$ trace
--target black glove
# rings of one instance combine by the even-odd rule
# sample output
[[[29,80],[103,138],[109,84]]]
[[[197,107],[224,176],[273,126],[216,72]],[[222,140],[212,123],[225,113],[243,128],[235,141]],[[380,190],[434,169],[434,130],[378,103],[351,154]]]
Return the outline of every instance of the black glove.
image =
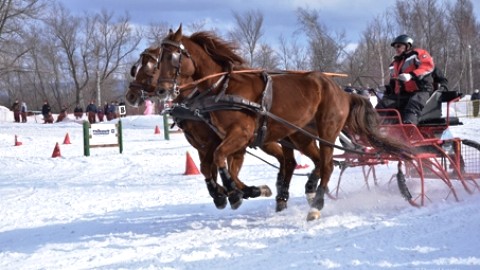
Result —
[[[391,95],[393,94],[393,90],[391,86],[389,85],[385,85],[385,88],[384,95]]]

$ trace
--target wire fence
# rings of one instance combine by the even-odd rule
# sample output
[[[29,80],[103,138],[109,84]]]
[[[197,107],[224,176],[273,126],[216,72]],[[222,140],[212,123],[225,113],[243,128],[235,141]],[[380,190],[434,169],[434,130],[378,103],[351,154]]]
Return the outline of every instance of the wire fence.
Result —
[[[480,100],[475,101],[465,100],[461,100],[451,104],[450,113],[454,116],[462,118],[469,118],[480,117],[479,111],[478,109],[480,104]],[[474,106],[476,106],[476,110],[475,111]],[[476,114],[478,115],[474,115],[474,111]]]

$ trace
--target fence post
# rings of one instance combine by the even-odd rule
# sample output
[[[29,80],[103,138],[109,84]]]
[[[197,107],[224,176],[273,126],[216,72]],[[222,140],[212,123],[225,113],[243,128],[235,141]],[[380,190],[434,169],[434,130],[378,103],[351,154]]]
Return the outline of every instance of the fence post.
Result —
[[[164,136],[165,140],[169,140],[169,129],[168,116],[167,114],[163,114],[163,120]]]
[[[118,136],[119,150],[121,154],[123,151],[123,135],[122,126],[122,122],[123,121],[119,120],[117,126],[118,124]]]
[[[90,152],[89,137],[89,130],[90,124],[88,121],[84,121],[83,124],[83,130],[84,148],[84,155],[86,156],[90,156]]]

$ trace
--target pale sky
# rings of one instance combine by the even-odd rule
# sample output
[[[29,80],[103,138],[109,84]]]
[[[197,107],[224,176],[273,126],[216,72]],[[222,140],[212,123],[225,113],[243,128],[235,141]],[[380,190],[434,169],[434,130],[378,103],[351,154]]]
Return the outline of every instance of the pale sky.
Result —
[[[318,10],[321,17],[321,22],[327,26],[330,31],[345,31],[348,43],[356,43],[369,22],[376,16],[382,14],[388,9],[394,6],[396,0],[267,0],[160,0],[84,0],[80,1],[66,0],[58,0],[74,13],[80,13],[84,11],[97,11],[101,9],[114,10],[117,15],[123,14],[128,10],[133,23],[148,25],[153,22],[157,23],[164,22],[176,30],[180,23],[187,25],[191,23],[205,21],[207,29],[215,28],[220,30],[224,34],[234,26],[234,19],[231,12],[235,11],[240,14],[253,10],[258,10],[264,15],[264,39],[268,42],[277,42],[278,38],[282,33],[286,37],[290,37],[298,28],[296,9],[300,7]],[[472,0],[477,18],[480,18],[480,3]],[[454,3],[454,0],[443,0],[450,2]]]

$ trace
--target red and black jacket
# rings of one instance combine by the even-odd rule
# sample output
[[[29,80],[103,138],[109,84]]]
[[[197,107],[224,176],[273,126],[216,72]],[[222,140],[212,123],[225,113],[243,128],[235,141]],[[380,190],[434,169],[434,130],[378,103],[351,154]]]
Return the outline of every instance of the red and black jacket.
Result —
[[[433,82],[432,73],[435,67],[433,59],[428,52],[422,49],[414,49],[401,55],[395,57],[389,68],[390,74],[390,87],[394,90],[395,94],[410,93],[417,91],[433,91]],[[397,80],[398,76],[403,73],[409,73],[412,77],[411,81],[405,82]]]

